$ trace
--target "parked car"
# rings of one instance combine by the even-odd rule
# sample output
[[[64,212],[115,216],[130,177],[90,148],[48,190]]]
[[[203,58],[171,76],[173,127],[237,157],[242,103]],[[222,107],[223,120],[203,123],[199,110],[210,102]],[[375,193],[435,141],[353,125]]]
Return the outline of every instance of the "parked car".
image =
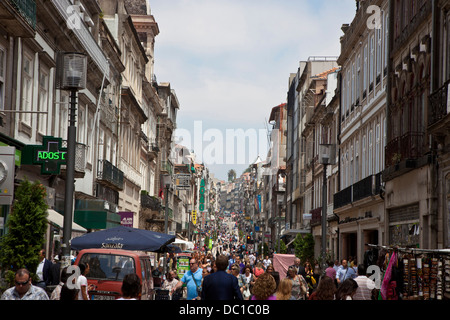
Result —
[[[142,289],[139,299],[146,300],[152,299],[153,291],[153,282],[150,258],[148,254],[141,252],[113,249],[85,249],[80,251],[74,264],[79,265],[80,263],[89,264],[90,271],[86,276],[89,285],[93,284],[95,289],[89,292],[90,298],[94,300],[113,300],[122,296],[121,287],[124,276],[130,273],[136,273],[141,280]]]

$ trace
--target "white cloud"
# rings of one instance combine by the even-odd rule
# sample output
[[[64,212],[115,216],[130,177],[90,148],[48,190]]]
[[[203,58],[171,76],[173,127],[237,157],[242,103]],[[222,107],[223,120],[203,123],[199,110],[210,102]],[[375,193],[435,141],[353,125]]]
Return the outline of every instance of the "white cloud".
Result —
[[[158,0],[149,0],[152,12],[159,26],[160,34],[156,37],[155,50],[155,71],[158,81],[169,81],[176,92],[181,105],[178,115],[177,123],[180,128],[192,126],[185,121],[201,120],[210,127],[225,128],[262,128],[273,107],[286,101],[289,73],[296,73],[300,60],[305,60],[310,56],[338,56],[340,51],[339,39],[342,34],[340,28],[342,24],[351,22],[355,12],[355,2],[351,0],[330,0],[326,1],[306,0]]]

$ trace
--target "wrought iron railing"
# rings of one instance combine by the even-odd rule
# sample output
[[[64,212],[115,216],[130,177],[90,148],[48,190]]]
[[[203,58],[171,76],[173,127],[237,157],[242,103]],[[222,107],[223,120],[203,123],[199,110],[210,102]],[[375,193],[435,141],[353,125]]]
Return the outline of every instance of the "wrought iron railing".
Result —
[[[429,107],[428,127],[434,124],[442,119],[447,115],[448,111],[448,88],[450,81],[449,79],[444,85],[434,92],[429,96],[430,108]]]
[[[98,165],[97,178],[99,181],[103,181],[108,183],[114,186],[115,187],[119,190],[123,190],[124,184],[124,173],[107,160],[98,160]]]
[[[388,142],[385,148],[385,163],[386,167],[398,164],[400,162],[407,159],[416,159],[420,157],[424,154],[424,132],[408,132],[403,135],[395,138]]]
[[[34,29],[36,29],[36,2],[33,0],[8,0],[11,4],[20,14],[28,23]]]
[[[161,210],[161,203],[159,199],[157,198],[144,193],[141,193],[141,205],[143,208],[147,208],[152,210],[157,211]]]

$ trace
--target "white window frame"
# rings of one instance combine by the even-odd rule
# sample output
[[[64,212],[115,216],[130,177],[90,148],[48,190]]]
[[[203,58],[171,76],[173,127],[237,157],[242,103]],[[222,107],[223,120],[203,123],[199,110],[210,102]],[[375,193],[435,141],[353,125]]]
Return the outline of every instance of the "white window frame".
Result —
[[[34,56],[28,53],[24,50],[23,54],[22,65],[22,82],[21,99],[22,97],[21,106],[21,111],[32,111],[33,109],[34,70]],[[31,113],[27,112],[20,113],[20,118],[21,122],[31,127],[32,123],[31,120],[32,120]],[[25,71],[26,62],[29,62],[29,72]]]
[[[39,71],[38,98],[38,111],[44,112],[48,112],[49,108],[48,103],[49,105],[49,91],[50,71],[46,68],[41,67]],[[47,122],[48,118],[48,114],[44,113],[39,113],[37,117],[38,118],[37,125],[37,132],[44,136],[47,135],[48,129]]]

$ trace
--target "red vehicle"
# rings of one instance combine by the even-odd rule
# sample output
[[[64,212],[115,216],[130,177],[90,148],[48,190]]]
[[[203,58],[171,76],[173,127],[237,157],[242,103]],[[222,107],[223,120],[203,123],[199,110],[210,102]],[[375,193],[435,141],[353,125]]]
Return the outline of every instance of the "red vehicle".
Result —
[[[113,300],[122,296],[121,288],[123,279],[126,274],[132,273],[136,273],[141,280],[142,290],[139,298],[142,300],[148,300],[152,298],[153,290],[153,280],[151,270],[151,263],[150,258],[146,253],[140,252],[112,249],[85,249],[80,251],[74,264],[77,265],[81,263],[85,264],[89,264],[90,271],[86,276],[89,285],[93,284],[95,289],[89,292],[90,298],[94,300]]]

